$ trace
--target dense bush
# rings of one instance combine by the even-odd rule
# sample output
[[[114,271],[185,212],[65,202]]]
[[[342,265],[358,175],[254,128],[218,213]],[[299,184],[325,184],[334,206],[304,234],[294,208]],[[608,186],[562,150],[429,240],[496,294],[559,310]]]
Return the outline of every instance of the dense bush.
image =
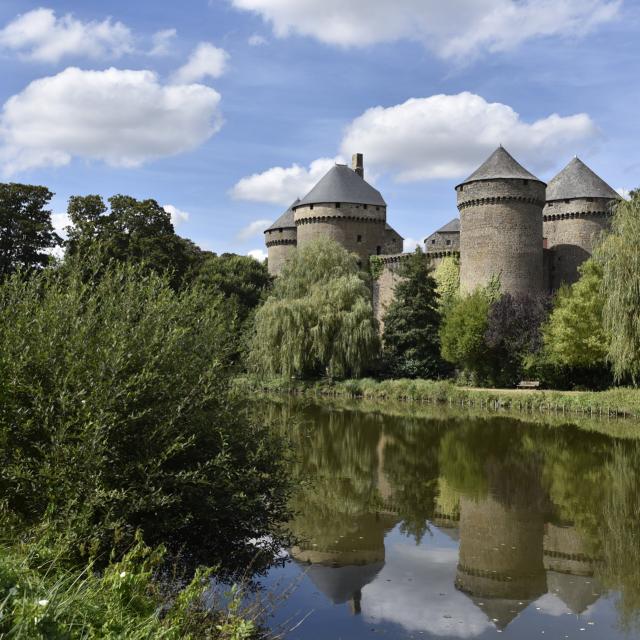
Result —
[[[148,544],[166,543],[170,549],[184,549],[231,569],[257,553],[251,540],[264,538],[272,549],[279,544],[276,527],[285,515],[287,492],[281,462],[281,442],[264,427],[252,421],[230,394],[228,352],[233,349],[234,314],[229,302],[203,295],[197,288],[175,293],[167,276],[157,275],[144,267],[125,264],[100,265],[101,277],[95,282],[86,278],[88,266],[72,262],[63,270],[48,270],[28,279],[15,274],[0,287],[0,506],[5,532],[10,523],[16,535],[32,530],[59,542],[72,556],[92,556],[129,547],[138,528]]]
[[[327,374],[333,377],[342,377],[361,374],[378,354],[379,342],[376,323],[373,317],[371,294],[366,275],[360,268],[356,257],[331,240],[320,239],[296,251],[286,263],[274,285],[272,293],[263,306],[257,310],[251,356],[253,368],[263,374],[310,377]]]

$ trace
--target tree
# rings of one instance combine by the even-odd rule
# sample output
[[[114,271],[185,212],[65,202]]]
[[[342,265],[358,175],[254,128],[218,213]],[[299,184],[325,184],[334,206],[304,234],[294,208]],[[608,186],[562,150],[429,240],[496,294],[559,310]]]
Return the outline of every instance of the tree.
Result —
[[[569,287],[564,285],[557,293],[554,306],[548,321],[543,328],[543,337],[546,357],[550,363],[558,366],[590,368],[596,366],[604,366],[606,361],[609,339],[603,327],[603,299],[601,294],[602,282],[602,265],[594,259],[589,259],[579,268],[580,274],[579,280]]]
[[[399,272],[401,278],[397,283],[394,290],[395,296],[384,318],[383,359],[388,372],[394,377],[423,378],[438,378],[445,372],[446,366],[440,355],[440,345],[439,330],[441,319],[436,281],[433,277],[429,257],[418,248],[415,252],[403,262]]]
[[[194,283],[214,293],[220,294],[227,298],[232,298],[237,302],[242,322],[246,319],[252,310],[256,308],[271,285],[272,279],[265,264],[258,261],[251,257],[225,253],[219,256],[212,254],[203,259],[194,278]]]
[[[51,250],[59,245],[62,239],[54,232],[51,220],[51,211],[46,208],[53,195],[46,187],[11,183],[9,184],[0,184],[0,280],[20,268],[38,269],[47,265],[51,259]]]
[[[479,288],[475,291],[461,298],[451,307],[443,318],[440,334],[443,358],[453,364],[470,377],[470,381],[477,384],[495,381],[497,365],[493,360],[491,351],[487,345],[485,339],[488,326],[488,313],[495,294],[494,290],[490,288]]]
[[[497,382],[502,386],[511,386],[523,378],[524,367],[527,357],[538,353],[542,347],[541,326],[548,316],[549,310],[549,299],[545,296],[532,297],[526,294],[515,295],[505,294],[490,305],[485,339],[486,343],[492,352],[492,359],[500,363]]]
[[[455,301],[459,293],[460,269],[459,258],[452,256],[445,256],[435,270],[434,275],[437,285],[437,291],[439,298],[439,303],[441,311],[445,313]]]
[[[612,366],[614,377],[617,382],[629,377],[636,387],[640,379],[640,192],[636,190],[631,193],[631,200],[618,203],[612,226],[611,233],[605,237],[596,255],[602,266],[602,284],[601,289],[603,330],[609,335],[607,356]]]
[[[295,252],[285,265],[274,285],[272,294],[257,312],[252,347],[251,360],[255,369],[264,374],[311,377],[326,373],[334,377],[357,376],[372,362],[378,352],[379,342],[376,323],[373,317],[370,291],[366,275],[359,269],[356,256],[347,252],[335,242],[327,239],[319,239]]]
[[[143,262],[150,269],[158,273],[169,273],[173,288],[181,287],[198,267],[205,255],[191,242],[176,235],[168,212],[152,199],[140,201],[129,196],[117,195],[109,198],[109,209],[99,195],[70,197],[67,211],[72,224],[66,244],[68,257],[87,255],[94,250],[95,245],[100,244],[106,264],[109,260]]]

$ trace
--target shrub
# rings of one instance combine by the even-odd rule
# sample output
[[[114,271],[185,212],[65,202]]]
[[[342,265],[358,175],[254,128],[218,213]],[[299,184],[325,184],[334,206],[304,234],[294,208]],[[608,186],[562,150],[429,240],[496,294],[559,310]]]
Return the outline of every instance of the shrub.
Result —
[[[0,513],[18,534],[33,530],[62,541],[71,556],[85,557],[128,548],[138,528],[148,544],[166,543],[170,549],[183,548],[230,569],[256,554],[253,539],[266,537],[269,549],[277,547],[276,525],[286,516],[286,483],[281,463],[282,442],[263,426],[250,419],[230,392],[228,354],[234,328],[234,312],[224,300],[202,295],[198,288],[175,293],[166,277],[129,264],[109,264],[96,283],[85,279],[87,265],[70,264],[63,271],[49,270],[28,279],[15,275],[0,286]]]

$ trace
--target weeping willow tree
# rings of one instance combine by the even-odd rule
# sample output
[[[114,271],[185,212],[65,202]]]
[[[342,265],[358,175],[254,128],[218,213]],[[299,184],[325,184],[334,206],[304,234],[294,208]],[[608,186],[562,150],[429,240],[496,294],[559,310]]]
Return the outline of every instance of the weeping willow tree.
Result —
[[[605,330],[611,337],[608,347],[608,356],[617,383],[630,377],[635,387],[640,380],[640,191],[636,190],[629,202],[622,202],[618,205],[613,221],[611,233],[604,239],[597,253],[598,257],[602,264],[603,320]]]
[[[309,377],[326,374],[332,377],[358,376],[375,357],[379,349],[378,333],[372,310],[371,295],[364,272],[359,269],[356,256],[347,252],[336,243],[327,239],[320,239],[297,251],[286,264],[274,286],[272,295],[257,312],[250,360],[255,370],[262,374]]]

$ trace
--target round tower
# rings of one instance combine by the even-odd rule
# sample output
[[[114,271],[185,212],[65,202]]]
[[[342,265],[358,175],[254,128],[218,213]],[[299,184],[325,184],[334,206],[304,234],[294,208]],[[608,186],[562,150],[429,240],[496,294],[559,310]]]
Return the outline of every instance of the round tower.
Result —
[[[556,290],[564,283],[571,284],[579,278],[578,267],[591,256],[598,239],[604,231],[608,230],[615,205],[621,196],[576,156],[563,170],[550,181],[546,194],[546,203],[543,214],[543,234],[546,240],[549,264],[548,288]]]
[[[358,254],[363,265],[367,265],[369,256],[383,254],[386,241],[386,204],[380,193],[365,181],[362,154],[355,154],[353,158],[353,169],[345,165],[336,164],[301,201],[293,205],[294,218],[297,229],[297,242],[300,247],[318,238],[331,238],[349,251]]]
[[[536,294],[543,291],[543,252],[542,211],[545,201],[545,184],[521,166],[503,147],[499,147],[472,175],[456,187],[458,208],[460,213],[460,258],[461,262],[460,283],[462,292],[470,292],[478,287],[487,285],[494,276],[500,278],[501,292],[513,294],[525,293]]]
[[[268,267],[269,273],[273,276],[279,275],[285,262],[295,250],[297,245],[297,237],[296,226],[294,220],[293,207],[300,201],[298,199],[264,232],[268,255]]]

